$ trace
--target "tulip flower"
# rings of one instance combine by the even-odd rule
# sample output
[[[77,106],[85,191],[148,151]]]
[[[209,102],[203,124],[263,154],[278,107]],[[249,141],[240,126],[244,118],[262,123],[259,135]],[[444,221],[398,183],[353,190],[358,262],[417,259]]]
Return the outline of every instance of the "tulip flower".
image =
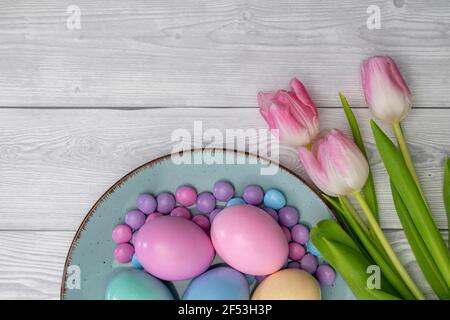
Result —
[[[319,135],[318,139],[314,142],[310,150],[304,147],[299,149],[299,155],[305,169],[310,177],[317,186],[325,193],[332,196],[346,196],[360,191],[365,183],[369,173],[369,167],[366,159],[356,144],[338,129],[333,129]]]
[[[306,171],[315,184],[325,193],[332,196],[338,196],[352,213],[351,219],[355,219],[356,223],[365,228],[365,224],[356,212],[347,196],[352,195],[356,199],[365,215],[369,225],[371,234],[381,246],[384,252],[401,278],[414,296],[418,299],[423,299],[423,296],[408,273],[399,260],[386,238],[372,211],[360,191],[363,187],[369,175],[369,167],[365,157],[356,144],[337,128],[321,133],[310,149],[303,147],[299,148],[299,157]]]
[[[366,101],[373,115],[377,118],[392,125],[399,147],[408,168],[421,192],[423,199],[424,196],[404,135],[399,122],[404,119],[411,109],[411,93],[406,83],[393,59],[387,56],[374,56],[363,61],[361,65],[361,75],[363,88]]]
[[[317,110],[313,102],[305,88],[299,80],[294,78],[290,81],[291,91],[281,90],[266,93],[260,92],[258,95],[258,101],[260,113],[272,131],[278,138],[280,143],[297,148],[303,146],[309,145],[316,136],[319,129],[319,123]]]
[[[406,83],[393,59],[387,56],[374,56],[363,61],[361,65],[361,75],[363,88],[366,101],[373,115],[377,118],[392,125],[399,147],[407,166],[423,196],[424,197],[420,184],[402,129],[399,122],[404,119],[411,109],[411,93]]]
[[[375,117],[390,124],[397,123],[405,118],[411,109],[411,93],[394,60],[386,56],[374,56],[363,61],[361,65],[361,75],[363,88],[366,101],[371,111]]]

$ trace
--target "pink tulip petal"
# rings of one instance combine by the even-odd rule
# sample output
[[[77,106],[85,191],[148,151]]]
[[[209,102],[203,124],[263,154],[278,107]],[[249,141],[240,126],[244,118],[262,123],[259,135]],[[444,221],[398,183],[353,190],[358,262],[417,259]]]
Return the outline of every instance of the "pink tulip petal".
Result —
[[[411,93],[405,81],[393,59],[387,56],[374,56],[363,61],[361,65],[361,77],[365,98],[368,105],[375,117],[389,123],[400,121],[406,116],[411,108]]]
[[[310,98],[309,94],[303,84],[297,78],[293,78],[290,82],[290,85],[297,98],[302,104],[311,108],[312,106],[315,110],[315,105],[311,98]]]
[[[367,161],[355,143],[342,132],[338,128],[321,132],[312,147],[310,151],[305,148],[299,148],[299,157],[306,171],[315,184],[324,192],[332,196],[345,195],[361,190],[367,178],[369,169]]]
[[[261,92],[257,95],[260,113],[268,125],[270,129],[278,129],[279,133],[279,139],[281,143],[292,146],[296,148],[310,144],[317,134],[319,125],[318,120],[318,113],[312,101],[303,85],[296,78],[291,81],[293,91],[280,90],[267,93]]]
[[[272,99],[274,95],[273,93],[269,93],[260,92],[257,96],[259,108],[260,113],[264,119],[271,129],[275,129],[274,124],[270,115],[270,108],[272,104]]]
[[[330,195],[335,196],[327,187],[329,183],[327,175],[320,162],[316,158],[314,154],[305,147],[299,147],[299,158],[309,176],[313,181],[321,190]]]

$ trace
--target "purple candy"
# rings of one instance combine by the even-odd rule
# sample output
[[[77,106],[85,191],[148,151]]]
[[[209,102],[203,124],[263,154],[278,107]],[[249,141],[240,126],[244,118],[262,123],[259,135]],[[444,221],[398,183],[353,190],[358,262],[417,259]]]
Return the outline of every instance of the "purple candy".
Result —
[[[264,208],[264,212],[265,211],[277,221],[278,221],[278,213],[276,212],[277,211],[271,208]]]
[[[234,189],[233,185],[228,182],[224,181],[219,181],[214,184],[213,189],[213,194],[216,199],[220,201],[227,201],[231,199],[234,195],[235,190]]]
[[[256,185],[248,185],[244,190],[243,194],[243,198],[247,204],[256,205],[260,205],[263,201],[264,195],[264,191],[260,186]]]
[[[301,245],[295,242],[290,242],[289,245],[289,258],[293,260],[299,260],[303,258],[306,252],[305,248]]]
[[[300,261],[300,268],[311,274],[314,274],[316,271],[318,264],[316,258],[312,255],[308,253],[309,254],[304,255],[304,256]]]
[[[299,262],[295,261],[292,261],[288,263],[287,268],[298,269],[300,269],[300,265]]]
[[[125,223],[129,226],[134,230],[136,230],[140,228],[145,222],[146,218],[145,214],[138,210],[132,210],[127,213],[125,217]]]
[[[157,197],[157,211],[164,214],[167,214],[171,212],[175,206],[176,200],[175,202],[175,198],[171,193],[167,192],[161,192]]]
[[[197,200],[197,208],[200,212],[204,213],[208,213],[212,212],[215,208],[216,204],[216,199],[212,193],[208,192],[203,192],[198,195]]]
[[[261,276],[255,276],[256,281],[258,284],[262,282],[267,276],[268,275],[263,275]]]
[[[292,227],[291,232],[292,240],[300,244],[305,245],[309,240],[309,230],[305,225],[301,224],[297,224]]]
[[[114,256],[116,260],[120,263],[126,263],[130,262],[133,256],[134,252],[134,248],[131,244],[127,243],[122,243],[117,245],[114,251]]]
[[[138,198],[136,204],[138,209],[142,212],[146,214],[150,214],[156,210],[157,204],[156,199],[150,194],[140,194]]]
[[[321,264],[323,265],[319,265],[316,271],[315,275],[320,284],[331,286],[334,282],[336,277],[336,273],[334,269],[330,266],[326,264]]]
[[[209,218],[204,215],[198,214],[199,215],[195,215],[192,219],[192,221],[202,228],[204,231],[208,231],[210,228],[210,223]]]
[[[191,218],[191,214],[189,210],[187,208],[183,207],[176,207],[171,211],[170,216],[175,216],[184,218],[188,220],[192,219]]]
[[[289,227],[293,226],[298,223],[299,219],[299,213],[297,209],[293,207],[287,206],[282,208],[281,208],[278,213],[279,221],[280,224]]]
[[[132,236],[132,232],[131,228],[127,225],[123,224],[119,224],[114,227],[112,231],[112,240],[117,244],[129,242],[130,241]]]
[[[214,219],[217,215],[222,209],[218,208],[214,209],[209,215],[209,218],[211,225]]]

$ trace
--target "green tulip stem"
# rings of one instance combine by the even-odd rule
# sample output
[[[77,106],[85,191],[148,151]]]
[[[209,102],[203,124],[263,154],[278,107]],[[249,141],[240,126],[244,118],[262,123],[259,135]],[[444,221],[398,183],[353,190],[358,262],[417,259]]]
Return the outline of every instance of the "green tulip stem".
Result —
[[[400,122],[393,122],[392,125],[401,153],[408,169],[415,182],[425,204],[429,208],[428,204],[426,200],[425,195],[420,184],[420,180],[419,179],[413,163],[409,149],[406,143],[406,139],[405,138],[401,127]]]
[[[347,196],[339,196],[339,197],[347,209],[351,214],[352,216],[361,228],[367,233],[369,229],[368,228],[366,224],[361,218],[358,213],[353,206],[350,200]]]
[[[391,246],[385,237],[381,229],[370,208],[364,198],[359,191],[353,194],[359,204],[367,219],[370,227],[371,227],[390,260],[407,287],[408,287],[413,295],[419,300],[424,300],[425,298],[413,281],[408,273],[399,260]]]
[[[420,186],[420,182],[415,169],[408,147],[399,122],[393,122],[392,125],[398,144],[403,157],[408,169],[410,172],[420,190],[421,190]]]
[[[373,239],[373,240],[378,247],[382,246],[381,245],[378,240],[378,239],[373,230],[371,227],[367,226],[367,223],[364,221],[362,219],[353,205],[348,197],[349,196],[342,196],[338,197],[340,198],[346,208],[351,214],[366,234],[368,236]],[[381,248],[381,251],[383,251],[383,248]]]

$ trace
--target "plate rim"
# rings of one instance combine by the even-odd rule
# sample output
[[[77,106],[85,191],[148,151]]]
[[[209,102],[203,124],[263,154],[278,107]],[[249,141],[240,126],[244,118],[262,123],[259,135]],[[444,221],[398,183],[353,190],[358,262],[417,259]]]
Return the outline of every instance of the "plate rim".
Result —
[[[177,154],[181,155],[186,152],[192,153],[197,152],[212,151],[216,150],[225,153],[230,152],[243,155],[247,157],[254,157],[265,162],[277,165],[278,167],[302,182],[310,191],[316,195],[329,211],[331,216],[335,217],[334,212],[326,202],[323,196],[312,187],[307,181],[292,170],[279,163],[256,154],[246,151],[234,149],[210,147],[205,147],[203,148],[193,148],[170,153],[160,156],[145,163],[137,167],[126,174],[119,179],[100,196],[92,206],[81,222],[71,242],[65,261],[62,275],[59,298],[63,301],[66,292],[67,268],[69,267],[72,257],[73,250],[74,250],[80,237],[91,217],[93,215],[100,204],[119,187],[129,179],[138,174],[145,169],[153,166]]]

